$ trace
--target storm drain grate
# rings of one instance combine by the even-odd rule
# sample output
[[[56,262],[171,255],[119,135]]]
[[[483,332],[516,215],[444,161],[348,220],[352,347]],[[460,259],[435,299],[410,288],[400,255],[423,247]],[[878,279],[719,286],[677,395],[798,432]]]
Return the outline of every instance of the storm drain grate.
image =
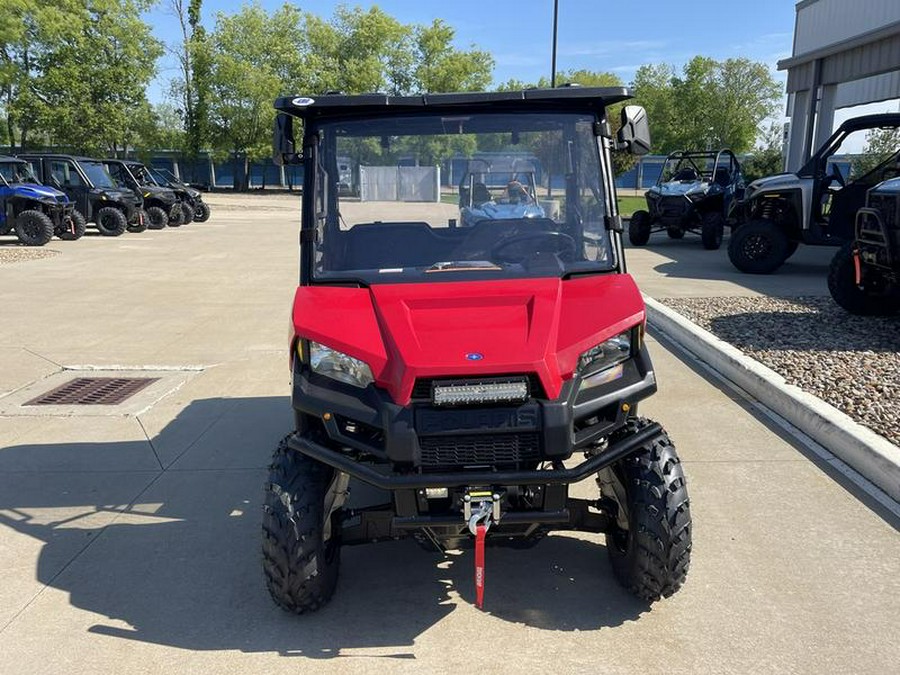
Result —
[[[25,406],[40,405],[118,405],[160,378],[119,378],[76,378],[43,394],[24,403]]]

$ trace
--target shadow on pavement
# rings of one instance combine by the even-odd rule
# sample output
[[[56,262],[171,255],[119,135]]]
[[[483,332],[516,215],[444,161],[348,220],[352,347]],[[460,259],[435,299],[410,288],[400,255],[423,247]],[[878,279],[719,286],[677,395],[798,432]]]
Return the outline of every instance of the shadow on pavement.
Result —
[[[727,251],[728,241],[727,235],[720,249],[713,251],[703,249],[697,237],[669,241],[664,235],[651,241],[645,248],[672,260],[655,265],[652,270],[665,277],[688,279],[726,281],[739,285],[751,291],[774,296],[817,295],[828,295],[826,281],[829,264],[836,249],[831,247],[800,246],[797,251],[784,265],[771,275],[757,275],[741,273],[730,262]],[[630,252],[641,250],[630,246]]]
[[[104,444],[19,445],[0,450],[0,524],[43,542],[36,569],[37,580],[69,594],[70,605],[107,618],[87,627],[90,633],[193,650],[236,650],[324,658],[343,656],[346,649],[379,648],[394,658],[415,658],[409,649],[419,636],[454,611],[471,611],[474,598],[472,552],[427,553],[409,541],[344,548],[339,591],[329,605],[316,614],[300,617],[287,614],[273,605],[264,587],[259,546],[262,493],[271,447],[247,447],[247,468],[179,470],[177,461],[167,472],[53,471],[58,456],[84,454],[87,465],[94,453],[134,452],[136,441]],[[528,552],[490,547],[487,552],[486,607],[495,617],[546,630],[565,631],[599,629],[635,619],[649,608],[619,588],[612,575],[600,537],[551,536]],[[198,400],[190,404],[156,437],[183,435],[179,428],[199,423],[206,428],[215,410],[226,409],[248,429],[288,403],[285,397]],[[13,467],[24,455],[43,466],[35,471],[16,472]]]

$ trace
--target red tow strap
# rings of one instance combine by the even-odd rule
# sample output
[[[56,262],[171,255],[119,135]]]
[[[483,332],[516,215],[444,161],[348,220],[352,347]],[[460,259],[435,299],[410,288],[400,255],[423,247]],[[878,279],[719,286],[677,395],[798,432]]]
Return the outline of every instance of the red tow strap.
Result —
[[[475,577],[476,599],[476,607],[483,610],[483,604],[485,573],[485,561],[484,554],[485,540],[487,529],[484,524],[480,523],[476,526],[475,551]]]
[[[859,254],[859,250],[853,250],[852,255],[854,265],[855,279],[855,283],[858,287],[861,283],[861,267]]]

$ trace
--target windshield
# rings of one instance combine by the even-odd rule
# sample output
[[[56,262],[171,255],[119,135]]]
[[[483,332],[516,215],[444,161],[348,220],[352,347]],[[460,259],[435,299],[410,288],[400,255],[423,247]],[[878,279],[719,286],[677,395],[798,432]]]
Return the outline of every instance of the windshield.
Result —
[[[35,176],[30,165],[24,162],[5,162],[0,164],[0,174],[5,181],[10,184],[20,183],[35,184],[41,184]]]
[[[605,222],[606,209],[601,181],[600,158],[593,116],[567,113],[523,114],[502,113],[443,116],[434,113],[325,124],[320,127],[317,158],[316,237],[313,275],[320,280],[346,280],[366,283],[550,276],[609,271],[616,265]]]
[[[94,186],[100,188],[116,188],[116,184],[105,167],[101,162],[89,161],[81,161],[80,165]]]
[[[171,172],[165,169],[152,168],[148,170],[149,174],[159,186],[167,186],[171,184],[176,185],[180,183],[176,176]]]
[[[141,164],[129,164],[128,166],[129,170],[139,184],[143,186],[157,186],[158,184],[145,166]]]

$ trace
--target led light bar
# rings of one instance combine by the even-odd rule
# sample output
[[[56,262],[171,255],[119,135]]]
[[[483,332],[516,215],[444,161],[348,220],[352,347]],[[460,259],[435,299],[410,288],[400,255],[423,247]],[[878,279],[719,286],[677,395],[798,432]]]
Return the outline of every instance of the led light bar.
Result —
[[[529,395],[527,381],[516,381],[482,383],[435,385],[433,389],[433,403],[439,406],[448,405],[467,405],[487,403],[500,403],[523,402],[527,400]]]

